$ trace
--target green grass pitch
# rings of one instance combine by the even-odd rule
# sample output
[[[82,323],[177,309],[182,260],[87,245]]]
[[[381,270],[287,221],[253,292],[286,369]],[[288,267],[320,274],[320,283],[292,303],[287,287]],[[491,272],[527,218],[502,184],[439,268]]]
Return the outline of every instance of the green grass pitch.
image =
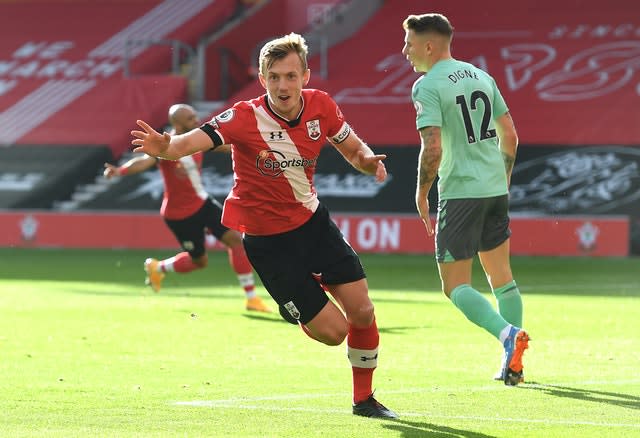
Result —
[[[105,250],[48,250],[0,248],[0,436],[5,437],[348,437],[613,437],[640,436],[640,259],[536,258],[514,257],[512,263],[525,305],[525,325],[532,339],[524,358],[526,383],[512,388],[491,380],[500,363],[501,347],[489,334],[471,324],[441,293],[433,256],[362,255],[381,332],[380,358],[374,381],[377,399],[401,415],[398,421],[372,420],[351,415],[351,374],[344,346],[329,347],[311,341],[299,329],[282,321],[279,316],[245,312],[242,292],[222,252],[212,253],[208,269],[187,275],[169,274],[159,295],[144,286],[142,264],[147,256],[166,257],[172,252]],[[493,301],[478,264],[474,265],[474,285]],[[269,298],[260,285],[258,294]]]

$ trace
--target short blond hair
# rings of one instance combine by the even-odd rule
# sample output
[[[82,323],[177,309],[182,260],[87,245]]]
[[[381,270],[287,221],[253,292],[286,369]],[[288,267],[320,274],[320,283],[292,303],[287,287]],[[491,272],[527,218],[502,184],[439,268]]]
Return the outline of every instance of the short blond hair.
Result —
[[[308,49],[305,39],[300,34],[292,33],[270,41],[265,44],[260,51],[259,58],[259,73],[266,77],[267,72],[274,62],[285,57],[291,53],[296,53],[301,61],[303,72],[308,69],[307,59]]]

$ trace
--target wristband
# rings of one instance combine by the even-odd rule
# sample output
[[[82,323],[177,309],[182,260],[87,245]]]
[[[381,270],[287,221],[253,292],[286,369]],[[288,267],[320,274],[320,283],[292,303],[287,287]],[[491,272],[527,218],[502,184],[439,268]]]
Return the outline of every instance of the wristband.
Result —
[[[126,176],[129,170],[129,168],[127,167],[122,166],[118,167],[118,175],[121,176]]]

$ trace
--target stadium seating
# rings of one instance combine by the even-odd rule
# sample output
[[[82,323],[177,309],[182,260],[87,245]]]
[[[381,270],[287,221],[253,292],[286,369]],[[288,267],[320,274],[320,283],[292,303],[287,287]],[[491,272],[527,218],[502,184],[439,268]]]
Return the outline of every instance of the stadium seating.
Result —
[[[303,33],[311,28],[329,11],[338,7],[345,0],[325,0],[318,2],[311,0],[270,0],[262,2],[258,1],[245,3],[255,3],[259,6],[244,16],[241,22],[222,29],[210,35],[216,43],[208,45],[205,53],[206,81],[203,99],[216,101],[229,99],[232,94],[255,82],[256,76],[255,66],[259,48],[264,41],[291,32]]]
[[[405,0],[401,2],[389,1],[352,37],[328,50],[329,74],[327,81],[320,80],[318,56],[311,60],[312,76],[309,86],[325,89],[333,95],[358,132],[372,144],[387,145],[415,145],[418,140],[414,123],[415,114],[409,97],[412,83],[417,77],[401,54],[404,36],[401,22],[410,13],[441,12],[450,18],[456,30],[452,49],[454,57],[475,63],[490,72],[496,79],[515,119],[522,143],[560,145],[637,145],[640,137],[640,125],[637,121],[638,81],[637,67],[640,56],[640,27],[629,18],[640,11],[639,7],[623,0],[612,0],[604,4],[597,0],[582,0],[578,11],[574,1],[562,2],[547,0],[514,4],[507,0],[497,0],[489,9],[484,3]],[[231,102],[262,92],[255,82],[231,98]]]
[[[58,149],[52,156],[72,157],[74,144],[82,158],[44,182],[48,153],[33,162],[34,168],[23,167],[13,148],[10,155],[0,148],[0,157],[6,157],[0,171],[0,208],[49,208],[63,210],[156,210],[159,190],[142,176],[105,184],[101,177],[101,163],[109,152],[113,161],[122,158],[130,148],[130,133],[138,117],[163,127],[168,106],[192,94],[194,68],[186,69],[183,63],[204,35],[208,35],[204,71],[207,82],[202,99],[218,101],[208,107],[219,108],[265,92],[254,78],[257,49],[269,38],[293,31],[305,33],[312,47],[310,86],[331,92],[357,133],[377,150],[388,155],[389,180],[372,190],[333,150],[324,151],[315,182],[322,200],[334,211],[359,214],[384,213],[416,216],[411,195],[415,182],[413,172],[418,142],[410,96],[412,84],[418,77],[401,54],[404,34],[401,24],[408,14],[437,11],[449,16],[455,27],[453,57],[477,64],[495,77],[514,117],[521,145],[512,181],[512,212],[524,215],[619,215],[631,217],[633,240],[639,247],[638,172],[640,165],[640,125],[637,120],[639,40],[640,28],[630,20],[640,9],[626,0],[611,0],[604,6],[596,0],[564,2],[544,0],[519,4],[498,0],[488,9],[482,4],[430,0],[427,11],[423,0],[323,0],[262,0],[240,22],[237,6],[244,0],[0,0],[0,144]],[[323,15],[328,9],[334,11],[335,25],[349,30],[347,38],[329,47],[326,58],[319,56],[319,31],[313,29],[316,14]],[[221,200],[230,177],[229,163],[206,163],[213,194]],[[589,217],[567,227],[572,237],[601,233],[595,248],[602,244],[605,226]],[[383,5],[361,26],[351,13],[374,3]],[[82,182],[89,185],[72,193],[71,187]],[[157,40],[160,45],[148,46],[138,40]],[[34,147],[28,154],[37,154],[42,150]]]
[[[129,132],[138,117],[162,125],[166,118],[166,109],[170,104],[186,99],[188,82],[184,76],[167,74],[172,63],[171,46],[164,46],[169,41],[179,41],[193,47],[199,37],[213,26],[220,25],[235,12],[236,0],[113,0],[77,1],[60,0],[38,1],[25,0],[20,2],[1,2],[0,7],[0,27],[4,36],[0,39],[0,144],[57,144],[108,145],[116,157],[129,148],[130,137]],[[163,42],[158,46],[149,46],[143,42],[151,40]],[[125,67],[131,73],[129,78],[124,77]]]

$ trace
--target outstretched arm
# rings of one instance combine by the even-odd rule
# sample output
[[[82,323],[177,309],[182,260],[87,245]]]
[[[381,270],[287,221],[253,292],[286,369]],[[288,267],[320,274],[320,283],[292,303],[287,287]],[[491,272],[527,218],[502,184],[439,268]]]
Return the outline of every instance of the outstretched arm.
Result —
[[[377,182],[382,182],[386,179],[387,175],[386,169],[383,161],[387,156],[383,154],[375,154],[352,130],[345,140],[339,143],[334,143],[330,140],[334,146],[354,168],[365,174],[374,175]]]
[[[173,136],[166,132],[160,134],[144,121],[138,119],[137,123],[143,130],[137,130],[131,131],[131,135],[136,138],[131,142],[136,147],[133,152],[141,152],[154,157],[171,160],[175,160],[185,156],[190,155],[199,151],[205,151],[210,149],[214,146],[212,141],[209,136],[200,129],[194,129],[184,134]]]
[[[419,214],[426,228],[428,235],[433,235],[434,232],[429,215],[429,206],[428,195],[433,183],[436,178],[442,155],[441,144],[441,131],[440,127],[429,126],[420,129],[421,147],[418,160],[417,183],[415,198],[416,206]]]
[[[105,168],[103,174],[105,178],[110,179],[116,176],[123,176],[129,174],[135,174],[143,172],[152,167],[156,164],[156,158],[146,155],[135,157],[129,160],[121,166],[115,166],[108,163],[103,164]]]

